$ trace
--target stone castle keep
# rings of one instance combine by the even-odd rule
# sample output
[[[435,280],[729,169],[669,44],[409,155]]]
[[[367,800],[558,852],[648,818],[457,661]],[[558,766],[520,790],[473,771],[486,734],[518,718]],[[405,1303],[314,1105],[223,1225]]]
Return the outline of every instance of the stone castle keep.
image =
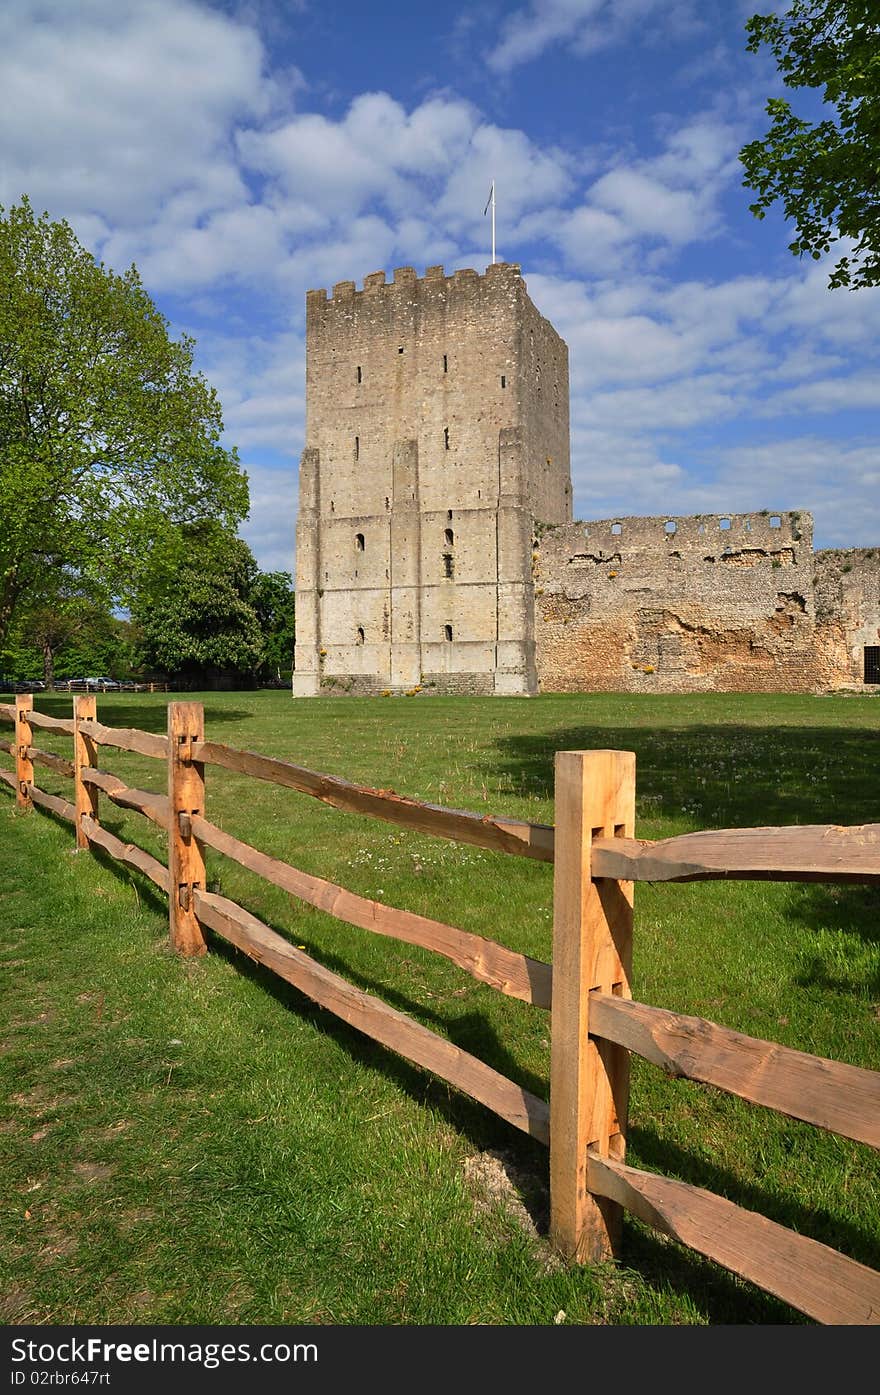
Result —
[[[796,513],[571,521],[568,347],[530,300],[518,265],[496,263],[483,274],[429,267],[421,280],[411,267],[368,275],[360,292],[351,281],[307,294],[306,441],[301,463],[297,548],[297,635],[293,694],[412,692],[530,695],[540,691],[876,691],[880,680],[880,549],[812,552],[812,517]]]

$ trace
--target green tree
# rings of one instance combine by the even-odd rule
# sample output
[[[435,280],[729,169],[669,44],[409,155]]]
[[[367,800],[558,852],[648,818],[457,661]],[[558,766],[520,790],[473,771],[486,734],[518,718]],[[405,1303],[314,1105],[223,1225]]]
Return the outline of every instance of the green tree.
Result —
[[[793,0],[784,14],[754,15],[747,23],[748,49],[755,53],[765,44],[772,52],[786,87],[818,89],[835,113],[815,123],[796,115],[783,97],[769,100],[766,109],[773,122],[765,137],[745,145],[739,155],[745,170],[744,184],[759,195],[749,209],[759,218],[779,199],[786,217],[795,223],[795,238],[789,245],[793,254],[819,259],[843,238],[852,244],[833,267],[828,285],[855,289],[880,284],[880,11],[877,0]]]
[[[2,667],[11,679],[33,678],[40,672],[48,688],[58,679],[98,674],[121,676],[130,669],[132,656],[127,622],[114,615],[108,596],[93,584],[63,568],[44,572],[20,603],[4,651]]]
[[[250,601],[256,613],[263,639],[263,660],[259,673],[261,680],[269,682],[291,681],[295,635],[295,596],[292,576],[286,571],[259,573],[250,591]]]
[[[263,660],[263,639],[258,618],[250,599],[258,568],[246,543],[216,525],[185,530],[186,549],[170,581],[164,567],[158,579],[144,588],[132,611],[138,634],[138,658],[148,667],[197,683],[218,674],[234,673],[242,677],[256,675]]]
[[[47,569],[69,568],[105,587],[117,601],[128,601],[141,585],[144,559],[176,558],[183,543],[180,529],[211,518],[232,529],[248,512],[247,483],[235,452],[221,446],[222,416],[216,393],[192,367],[194,343],[188,336],[171,339],[167,322],[151,302],[133,266],[119,276],[82,248],[69,224],[35,216],[26,197],[7,212],[0,207],[0,647],[21,599]]]

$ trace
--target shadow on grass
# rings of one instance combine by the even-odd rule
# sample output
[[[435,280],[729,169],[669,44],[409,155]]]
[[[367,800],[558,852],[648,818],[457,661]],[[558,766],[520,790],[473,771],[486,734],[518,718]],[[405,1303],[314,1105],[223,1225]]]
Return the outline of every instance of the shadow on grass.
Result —
[[[147,732],[165,734],[167,727],[167,704],[173,701],[190,701],[191,695],[174,693],[155,695],[148,701],[139,701],[137,696],[98,693],[97,699],[98,718],[108,726],[137,728]],[[222,723],[243,722],[253,717],[253,711],[247,708],[218,705],[208,703],[204,707],[206,732],[209,737],[211,727]],[[70,717],[72,713],[72,695],[56,692],[51,694],[35,694],[35,709],[55,717]],[[193,694],[192,700],[200,700]]]
[[[615,749],[636,751],[637,811],[645,818],[676,818],[686,814],[693,827],[742,827],[802,823],[862,824],[878,820],[877,768],[880,746],[877,727],[768,727],[734,724],[679,727],[611,727],[603,725],[572,726],[545,733],[522,733],[497,739],[495,767],[505,793],[504,776],[508,778],[507,792],[553,799],[553,758],[556,751]]]
[[[877,774],[880,748],[876,727],[766,727],[734,724],[719,726],[629,728],[585,725],[557,729],[553,733],[508,735],[496,741],[498,772],[509,780],[509,792],[553,799],[553,752],[560,750],[624,749],[636,752],[636,835],[651,836],[650,823],[662,820],[685,821],[691,829],[807,824],[855,825],[880,822]],[[809,929],[845,932],[858,936],[868,947],[880,944],[880,889],[876,884],[792,884],[791,915]],[[819,955],[796,981],[802,985],[880,995],[880,965],[868,969],[870,983],[830,971],[825,956]]]
[[[261,964],[257,964],[209,929],[208,935],[212,953],[219,954],[240,973],[266,990],[274,999],[305,1021],[309,1021],[344,1049],[357,1062],[378,1071],[413,1099],[436,1112],[478,1149],[509,1147],[512,1130],[531,1165],[547,1167],[547,1149],[456,1089],[382,1045],[314,1002],[305,994]],[[464,1035],[470,1035],[467,1050],[474,1047],[478,1035],[487,1045],[482,1058],[494,1055],[515,1070],[515,1064],[489,1027],[473,1014],[468,1014],[455,1023],[445,1025],[449,1028],[464,1026]],[[388,1000],[389,992],[382,984],[382,995]],[[345,976],[354,982],[354,975],[347,971]]]
[[[308,945],[307,952],[316,960],[359,988],[423,1024],[430,1021],[440,1028],[440,1035],[539,1097],[546,1098],[549,1081],[525,1069],[506,1048],[495,1030],[480,1012],[468,1012],[459,1016],[443,1014],[407,996],[384,981],[379,981],[352,966],[347,960],[328,951],[321,945]]]
[[[880,1268],[880,1239],[820,1207],[809,1207],[794,1199],[740,1180],[728,1170],[661,1137],[652,1129],[630,1124],[628,1134],[632,1164],[672,1177],[724,1197],[744,1209],[756,1212],[779,1224],[840,1251],[870,1267]],[[808,1126],[794,1125],[795,1130]]]
[[[793,980],[800,987],[822,989],[880,1002],[880,885],[857,886],[825,884],[794,887],[789,909],[793,919],[818,932],[815,952],[809,949],[803,966]],[[861,941],[863,950],[853,944],[854,939]]]
[[[691,1301],[707,1323],[713,1325],[730,1324],[799,1325],[812,1321],[781,1301],[729,1273],[716,1264],[627,1217],[624,1224],[621,1264],[623,1270],[637,1274],[652,1290],[674,1293]]]

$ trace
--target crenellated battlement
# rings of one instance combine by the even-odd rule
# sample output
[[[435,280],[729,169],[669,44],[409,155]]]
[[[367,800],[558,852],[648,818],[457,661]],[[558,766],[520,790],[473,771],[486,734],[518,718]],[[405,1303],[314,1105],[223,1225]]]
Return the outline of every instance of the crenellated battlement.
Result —
[[[803,543],[808,550],[812,545],[813,515],[802,511],[762,510],[756,512],[694,515],[624,516],[595,521],[575,522],[566,527],[567,537],[577,533],[594,547],[612,547],[618,551],[679,549],[683,546],[721,552],[735,548],[777,548],[782,544]]]
[[[443,265],[433,265],[426,268],[424,276],[420,278],[413,266],[395,268],[390,282],[384,270],[367,274],[359,291],[354,280],[340,281],[333,286],[331,296],[326,289],[311,289],[306,294],[307,311],[343,302],[359,301],[362,297],[404,295],[407,299],[423,290],[435,293],[441,285],[453,292],[472,290],[476,284],[485,285],[522,283],[520,264],[499,262],[489,266],[482,275],[472,268],[462,268],[446,275]]]

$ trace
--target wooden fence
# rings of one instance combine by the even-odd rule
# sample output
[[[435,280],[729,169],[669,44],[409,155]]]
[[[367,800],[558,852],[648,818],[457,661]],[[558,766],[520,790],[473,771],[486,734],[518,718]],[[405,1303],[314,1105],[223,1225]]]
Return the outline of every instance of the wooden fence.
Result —
[[[634,882],[758,879],[805,881],[880,881],[880,824],[855,827],[812,826],[706,831],[654,842],[634,838],[635,756],[627,751],[560,752],[556,754],[555,827],[441,808],[206,740],[201,703],[169,703],[167,736],[100,724],[94,695],[74,697],[72,721],[34,712],[32,695],[20,695],[14,706],[0,705],[0,720],[15,722],[15,740],[0,747],[15,758],[15,772],[0,770],[22,809],[35,805],[74,823],[78,848],[94,846],[146,875],[168,894],[171,941],[182,955],[204,954],[206,926],[364,1034],[438,1076],[550,1148],[551,1238],[565,1256],[585,1263],[617,1255],[625,1210],[823,1323],[880,1323],[880,1274],[831,1248],[704,1190],[625,1164],[630,1052],[635,1052],[671,1075],[693,1079],[849,1138],[880,1148],[880,1073],[806,1054],[631,999]],[[553,965],[535,960],[478,935],[361,896],[272,858],[218,828],[205,817],[205,767],[209,763],[311,795],[338,809],[368,815],[429,834],[554,864]],[[436,951],[482,982],[551,1013],[550,1104],[429,1029],[325,968],[233,901],[206,890],[204,847],[218,851],[299,899],[354,926]],[[169,866],[100,826],[98,793],[168,830]],[[97,765],[102,745],[157,758],[167,767],[167,795],[132,788]],[[74,802],[45,793],[34,782],[35,763],[74,780]],[[73,763],[33,746],[34,727],[73,736]]]

